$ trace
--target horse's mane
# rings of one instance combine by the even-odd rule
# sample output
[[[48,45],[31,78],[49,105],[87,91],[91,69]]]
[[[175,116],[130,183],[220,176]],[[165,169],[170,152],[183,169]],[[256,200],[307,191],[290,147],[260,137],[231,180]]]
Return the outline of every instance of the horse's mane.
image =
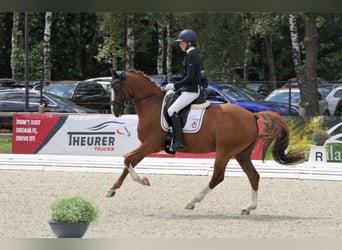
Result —
[[[156,82],[143,72],[138,70],[132,69],[128,69],[127,72],[130,73],[136,74],[140,75],[150,82],[158,86],[159,87],[160,87]]]

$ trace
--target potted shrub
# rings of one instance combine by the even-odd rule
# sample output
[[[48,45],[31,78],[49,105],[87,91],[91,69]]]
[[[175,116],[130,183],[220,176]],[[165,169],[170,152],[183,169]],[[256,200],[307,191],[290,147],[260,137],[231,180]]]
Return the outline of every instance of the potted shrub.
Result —
[[[82,238],[86,232],[90,223],[97,219],[99,211],[96,205],[90,200],[86,198],[79,195],[73,196],[67,196],[56,199],[51,205],[51,215],[52,219],[49,220],[49,224],[56,237],[61,238]]]
[[[324,145],[325,142],[330,136],[326,131],[322,130],[315,130],[312,135],[312,140],[315,146],[316,145],[320,146]]]

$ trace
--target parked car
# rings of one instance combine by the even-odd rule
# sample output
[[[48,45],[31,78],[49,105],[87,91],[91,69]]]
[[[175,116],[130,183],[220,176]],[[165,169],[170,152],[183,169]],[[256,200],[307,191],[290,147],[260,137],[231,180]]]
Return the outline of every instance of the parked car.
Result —
[[[342,86],[342,84],[336,83],[328,83],[326,80],[319,78],[317,80],[317,87],[320,94],[321,95],[325,98],[328,103],[328,108],[330,116],[331,115],[333,115],[335,111],[338,99],[334,98],[331,94],[327,99],[328,95],[332,92],[332,90],[339,86]],[[290,78],[289,82],[283,85],[282,88],[288,88],[291,83],[291,88],[298,88],[298,80],[297,82],[295,78],[291,79]]]
[[[329,84],[324,84],[318,85],[319,90],[320,89],[324,89],[324,93],[322,93],[326,96],[334,89],[337,87],[342,86],[342,83],[338,84],[339,83],[327,83]]]
[[[318,87],[319,92],[323,95],[324,98],[326,98],[333,88],[323,87],[319,86],[321,87]]]
[[[25,95],[26,91],[23,89],[9,89],[5,90],[0,90],[0,112],[10,112],[8,115],[4,114],[0,117],[0,127],[5,128],[12,128],[12,112],[38,112],[41,100],[40,92],[34,91],[29,91],[29,105],[27,111],[25,108]],[[96,111],[92,110],[82,107],[76,105],[64,99],[54,95],[43,92],[42,101],[45,107],[45,112],[62,113],[96,113]]]
[[[334,114],[336,116],[342,116],[342,99],[341,97],[336,106],[336,108]]]
[[[325,97],[335,88],[339,86],[342,86],[342,84],[333,84],[329,83],[327,84],[323,84],[317,85],[317,87],[320,93]],[[293,83],[292,85],[291,83],[291,88],[299,88],[298,83]],[[283,85],[282,89],[283,88],[287,88],[288,87],[288,83],[287,85]]]
[[[76,104],[81,106],[95,110],[100,113],[111,113],[110,102],[110,95],[102,86],[102,85],[94,81],[82,81],[74,82],[66,81],[64,82],[59,82],[50,84],[44,88],[44,92],[52,94],[59,96]]]
[[[213,105],[221,103],[232,103],[240,106],[252,112],[267,111],[274,111],[282,115],[293,115],[297,116],[299,111],[298,107],[292,106],[289,109],[289,105],[285,103],[274,102],[258,101],[254,99],[240,90],[236,87],[226,83],[210,83],[205,90],[206,95],[206,99],[211,101]]]
[[[235,86],[237,87],[237,88],[254,99],[256,101],[263,101],[265,97],[266,96],[264,96],[257,92],[251,89],[244,87]]]
[[[104,76],[100,77],[90,78],[83,81],[94,81],[99,84],[101,84],[104,89],[109,93],[111,93],[111,88],[110,83],[112,79],[112,76]],[[124,71],[117,70],[116,72],[119,74],[120,74]]]
[[[270,84],[266,83],[248,83],[245,87],[248,89],[258,92],[260,94],[265,97],[266,96],[271,92],[272,92],[272,86]]]
[[[109,93],[110,93],[111,89],[110,83],[112,79],[112,77],[98,77],[96,78],[87,79],[84,81],[95,81],[96,83],[101,84],[104,89]]]
[[[337,115],[341,115],[340,107],[342,98],[342,86],[340,86],[335,88],[324,98],[327,100],[330,113],[330,114]]]
[[[265,99],[265,101],[271,101],[271,102],[275,101],[284,103],[288,104],[289,102],[289,96],[290,96],[288,88],[280,88],[282,89],[277,89],[271,92]],[[320,91],[318,91],[319,105],[319,114],[322,115],[330,115],[330,113],[328,107],[328,103]],[[291,105],[294,105],[298,107],[301,101],[300,91],[299,88],[295,88],[291,89]]]
[[[0,78],[0,91],[1,89],[5,89],[14,88],[16,85],[16,81],[14,79],[8,78]]]
[[[298,88],[299,86],[299,82],[297,78],[293,78],[289,79],[286,83],[282,85],[282,88],[289,88],[287,87],[291,86],[291,88]],[[323,85],[330,84],[325,79],[318,77],[317,80],[317,85]]]
[[[164,86],[169,83],[167,75],[153,75],[149,77],[161,86]],[[184,78],[183,77],[182,75],[174,74],[176,75],[171,75],[170,80],[171,78],[170,82],[175,82],[180,80]]]
[[[44,89],[49,83],[50,82],[45,82],[35,81],[37,82],[33,82],[31,88],[31,89],[36,91],[40,91],[41,89],[44,90]]]
[[[93,81],[97,82],[97,83],[102,85],[102,87],[106,90],[109,95],[111,95],[111,87],[110,82],[111,84],[112,77],[99,77],[95,78],[88,79],[85,81]],[[136,114],[135,106],[132,100],[130,100],[127,104],[124,111],[124,114]],[[119,75],[121,71],[117,71],[117,72]]]

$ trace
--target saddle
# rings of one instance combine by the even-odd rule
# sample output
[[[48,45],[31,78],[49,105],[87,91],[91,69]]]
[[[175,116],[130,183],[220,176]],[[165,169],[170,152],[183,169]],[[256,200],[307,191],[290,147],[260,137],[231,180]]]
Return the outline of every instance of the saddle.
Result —
[[[201,92],[198,98],[194,100],[191,104],[184,108],[178,113],[183,129],[183,133],[197,133],[200,129],[203,117],[206,109],[210,104],[206,99],[205,93],[201,91]],[[182,91],[168,91],[165,96],[163,102],[161,118],[161,126],[163,130],[168,132],[167,139],[165,143],[165,150],[167,153],[174,154],[175,152],[170,150],[170,144],[172,144],[172,140],[173,136],[171,131],[172,125],[171,120],[168,114],[167,110],[175,101],[180,95]]]
[[[204,94],[201,90],[201,92],[199,96],[199,97],[195,99],[192,103],[181,110],[178,114],[180,118],[183,129],[185,125],[191,108],[198,110],[199,109],[204,109],[208,107],[210,102],[206,102],[205,92]],[[167,111],[169,107],[173,104],[180,95],[182,91],[175,91],[177,92],[169,91],[166,95],[164,101],[163,110],[162,108],[162,113],[168,125],[171,127],[171,120]]]

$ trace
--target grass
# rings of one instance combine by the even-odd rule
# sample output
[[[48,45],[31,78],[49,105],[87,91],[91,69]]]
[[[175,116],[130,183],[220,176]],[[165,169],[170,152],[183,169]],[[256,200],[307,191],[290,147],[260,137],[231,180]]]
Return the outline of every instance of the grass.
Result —
[[[0,153],[12,153],[12,139],[10,138],[0,138]]]

